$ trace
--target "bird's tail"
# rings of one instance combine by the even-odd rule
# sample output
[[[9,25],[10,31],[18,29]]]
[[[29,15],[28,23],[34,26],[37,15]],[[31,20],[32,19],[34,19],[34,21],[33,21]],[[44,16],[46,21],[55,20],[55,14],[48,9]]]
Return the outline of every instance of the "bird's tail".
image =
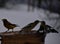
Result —
[[[59,32],[53,29],[49,30],[53,33],[59,33]]]

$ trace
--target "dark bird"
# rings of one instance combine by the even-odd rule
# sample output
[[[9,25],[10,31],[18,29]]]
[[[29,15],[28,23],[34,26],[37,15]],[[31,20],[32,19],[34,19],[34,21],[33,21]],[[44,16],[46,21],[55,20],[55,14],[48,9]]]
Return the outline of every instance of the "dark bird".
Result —
[[[20,27],[18,25],[10,23],[7,19],[2,19],[4,27],[6,27],[8,30],[6,32],[10,30],[11,28],[12,30],[12,32],[15,27]]]
[[[43,31],[45,33],[50,33],[50,32],[54,33],[58,33],[59,32],[55,30],[55,29],[48,25],[46,25],[45,21],[41,21],[41,24],[39,30],[36,32]]]
[[[31,23],[30,23],[24,27],[22,29],[20,32],[23,32],[21,31],[26,32],[31,32],[31,31],[39,22],[39,20],[37,20],[35,21]]]

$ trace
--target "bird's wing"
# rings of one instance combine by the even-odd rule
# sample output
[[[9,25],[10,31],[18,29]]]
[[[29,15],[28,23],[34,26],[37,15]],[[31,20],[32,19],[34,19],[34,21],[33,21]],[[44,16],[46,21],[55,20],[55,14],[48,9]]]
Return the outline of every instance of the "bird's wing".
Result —
[[[22,28],[22,29],[29,28],[30,28],[33,23],[29,23],[29,24]]]
[[[7,21],[5,22],[9,25],[13,25],[11,22]]]
[[[50,29],[51,32],[53,33],[57,33],[59,32],[54,29]]]
[[[58,33],[58,31],[57,31],[50,26],[48,25],[46,25],[48,29],[49,28],[48,30],[47,28],[47,32]]]
[[[45,26],[48,28],[53,28],[51,26],[47,25]]]

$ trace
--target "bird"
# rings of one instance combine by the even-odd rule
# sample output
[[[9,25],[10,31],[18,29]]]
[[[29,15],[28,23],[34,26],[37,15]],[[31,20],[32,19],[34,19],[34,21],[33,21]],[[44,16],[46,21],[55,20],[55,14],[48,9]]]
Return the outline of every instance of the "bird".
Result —
[[[20,31],[20,32],[24,31],[22,32],[31,32],[31,31],[39,22],[39,20],[35,20],[34,22],[30,23],[23,27]]]
[[[45,24],[46,25],[45,21],[40,21],[41,24],[38,30],[37,31],[37,32],[41,31],[45,32],[43,31],[46,30]]]
[[[40,21],[41,23],[39,30],[38,29],[37,34],[39,31],[43,31],[43,33],[58,33],[58,31],[57,31],[52,27],[46,24],[45,21]]]
[[[19,25],[13,24],[11,23],[6,19],[5,18],[3,19],[2,20],[4,27],[8,29],[6,32],[10,30],[11,28],[13,33],[13,29],[16,27],[19,27]]]

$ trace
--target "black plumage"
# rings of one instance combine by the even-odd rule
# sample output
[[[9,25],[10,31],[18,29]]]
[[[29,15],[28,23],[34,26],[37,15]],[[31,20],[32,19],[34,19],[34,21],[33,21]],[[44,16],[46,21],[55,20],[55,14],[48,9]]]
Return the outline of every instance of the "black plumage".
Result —
[[[57,33],[59,32],[54,29],[50,29],[49,33],[50,32],[53,33]]]
[[[48,33],[52,32],[50,33],[57,33],[59,32],[55,30],[55,29],[48,25],[46,25],[46,30],[47,28],[46,32]]]
[[[57,33],[59,32],[55,30],[55,29],[48,25],[46,25],[45,21],[41,21],[41,23],[40,27],[37,32],[42,31],[44,32],[42,33],[51,33],[49,32],[53,33]]]

